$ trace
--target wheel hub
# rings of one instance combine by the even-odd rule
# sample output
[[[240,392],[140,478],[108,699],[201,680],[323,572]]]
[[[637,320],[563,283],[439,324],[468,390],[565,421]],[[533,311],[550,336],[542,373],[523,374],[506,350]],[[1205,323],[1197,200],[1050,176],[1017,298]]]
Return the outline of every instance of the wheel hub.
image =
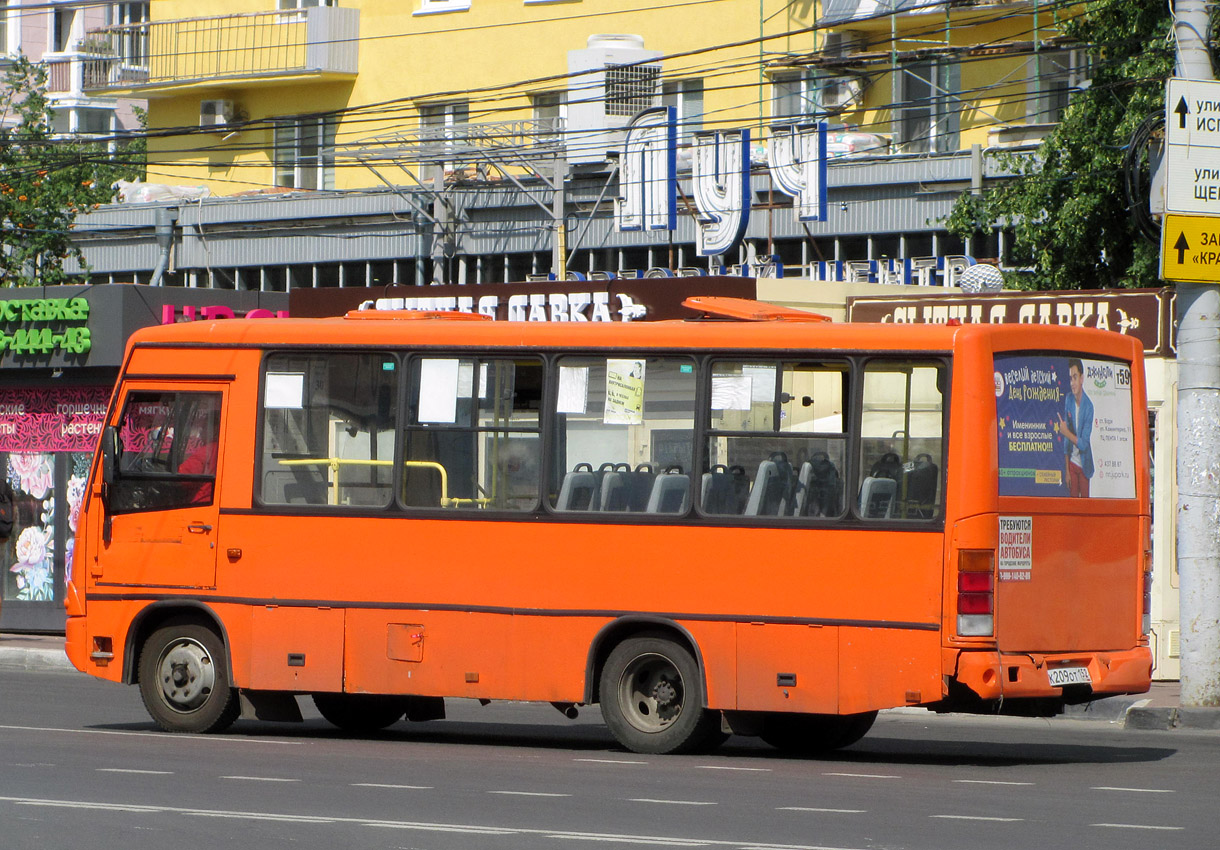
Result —
[[[182,640],[166,648],[157,667],[162,699],[170,708],[180,712],[188,712],[196,710],[206,702],[214,687],[215,673],[211,658],[206,649],[195,640]]]

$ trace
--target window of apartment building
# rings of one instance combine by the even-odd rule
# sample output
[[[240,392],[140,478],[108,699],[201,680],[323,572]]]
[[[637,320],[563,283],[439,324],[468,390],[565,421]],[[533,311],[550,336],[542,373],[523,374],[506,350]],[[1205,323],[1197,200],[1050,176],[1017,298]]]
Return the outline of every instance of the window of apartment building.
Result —
[[[334,0],[277,0],[277,9],[282,10],[292,10],[317,7],[322,6],[331,6],[335,5]]]
[[[419,9],[412,14],[421,15],[443,13],[468,10],[471,5],[471,0],[419,0]]]
[[[702,129],[704,109],[704,87],[702,79],[688,79],[665,82],[662,87],[662,106],[674,106],[678,120],[678,131],[683,142],[689,142],[695,133]]]
[[[536,131],[540,138],[550,141],[562,141],[567,114],[567,93],[562,91],[534,93],[531,97],[533,119],[536,125]]]
[[[53,133],[60,135],[108,135],[112,133],[113,110],[104,108],[87,108],[83,107],[65,108],[58,107],[54,110]]]
[[[12,52],[9,42],[10,33],[9,18],[10,9],[8,0],[0,0],[0,55],[8,54]]]
[[[468,132],[465,125],[470,124],[469,103],[466,99],[465,100],[428,104],[419,106],[421,142],[427,145],[438,144],[440,152],[447,154],[460,144]],[[448,161],[444,163],[445,170],[452,170],[455,166],[454,162]]]
[[[275,122],[274,137],[274,151],[275,185],[280,187],[329,190],[334,188],[334,162],[335,128],[333,123],[325,118],[318,117]]]
[[[148,63],[148,43],[149,1],[141,2],[117,3],[107,8],[105,21],[107,26],[122,27],[116,41],[112,38],[112,42],[125,66],[142,66]]]
[[[834,75],[810,70],[779,73],[773,76],[771,82],[773,120],[780,121],[805,120],[812,118],[824,119],[858,104],[862,93],[862,84],[859,77]]]
[[[50,52],[67,52],[72,44],[74,26],[77,13],[77,8],[63,6],[52,9],[49,35],[48,48]]]
[[[1051,50],[1040,52],[1030,60],[1031,70],[1029,85],[1030,94],[1028,112],[1029,122],[1039,124],[1060,122],[1073,94],[1088,86],[1089,73],[1088,60],[1086,50]]]
[[[900,140],[906,152],[942,152],[956,150],[959,143],[961,100],[960,95],[960,68],[959,64],[923,61],[907,64],[901,68],[902,100],[900,130]]]

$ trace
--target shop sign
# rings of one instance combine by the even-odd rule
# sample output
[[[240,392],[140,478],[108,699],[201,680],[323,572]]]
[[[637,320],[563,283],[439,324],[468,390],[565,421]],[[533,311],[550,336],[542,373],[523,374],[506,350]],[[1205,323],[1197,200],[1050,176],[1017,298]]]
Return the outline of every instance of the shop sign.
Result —
[[[180,305],[166,304],[162,306],[161,324],[173,324],[178,322],[181,314],[181,321],[209,320],[234,318],[239,316],[250,319],[265,318],[288,318],[288,311],[275,311],[259,308],[240,313],[236,312],[231,308],[223,305],[211,305],[199,307],[192,305]]]
[[[93,452],[102,429],[110,393],[110,387],[86,386],[82,387],[24,387],[0,388],[0,451],[25,453],[40,452]]]
[[[8,351],[18,355],[49,354],[59,351],[68,354],[86,354],[92,347],[90,330],[87,326],[90,309],[89,303],[84,297],[10,300],[0,301],[0,351]]]
[[[1129,290],[1030,292],[1005,292],[975,295],[938,294],[913,297],[888,296],[848,298],[848,321],[892,323],[945,323],[951,320],[968,323],[1071,325],[1115,332],[1137,337],[1148,354],[1170,354],[1171,313],[1170,290]]]

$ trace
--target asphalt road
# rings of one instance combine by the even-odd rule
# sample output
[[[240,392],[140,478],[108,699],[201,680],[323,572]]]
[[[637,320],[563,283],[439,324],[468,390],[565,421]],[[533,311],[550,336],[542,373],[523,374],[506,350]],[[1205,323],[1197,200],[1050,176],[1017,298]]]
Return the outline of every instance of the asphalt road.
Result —
[[[761,850],[806,848],[958,850],[1074,847],[1212,850],[1220,839],[1220,734],[1201,732],[1138,732],[1100,721],[950,718],[909,711],[884,713],[868,738],[829,759],[788,758],[752,739],[736,738],[710,756],[640,756],[618,749],[593,710],[570,722],[548,706],[451,702],[449,721],[397,725],[377,737],[355,738],[336,732],[310,711],[303,726],[242,721],[221,736],[175,736],[155,731],[134,690],[72,674],[0,671],[0,846],[1,850],[189,848],[408,848],[412,850],[503,850],[590,847],[695,847]]]

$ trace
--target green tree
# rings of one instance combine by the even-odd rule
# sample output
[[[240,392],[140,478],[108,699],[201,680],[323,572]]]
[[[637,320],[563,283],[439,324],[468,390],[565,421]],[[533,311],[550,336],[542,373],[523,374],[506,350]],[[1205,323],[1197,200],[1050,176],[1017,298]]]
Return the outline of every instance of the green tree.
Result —
[[[76,215],[113,199],[112,182],[144,174],[145,151],[143,138],[117,146],[113,153],[105,143],[57,139],[53,131],[53,112],[45,92],[46,70],[21,55],[12,60],[0,83],[0,286],[51,285],[66,283],[65,261],[72,257],[84,266],[83,256],[70,238]]]
[[[1075,94],[1061,121],[1032,156],[1007,155],[1001,161],[1017,175],[979,195],[962,195],[946,223],[950,231],[964,237],[999,226],[1013,233],[1012,262],[1032,269],[1032,273],[1013,276],[1005,284],[1026,289],[1087,289],[1152,286],[1158,282],[1159,247],[1141,234],[1124,188],[1124,158],[1134,135],[1148,117],[1163,111],[1166,81],[1173,69],[1173,43],[1167,37],[1171,21],[1168,4],[1138,0],[1090,0],[1082,5],[1081,14],[1064,23],[1065,36],[1086,48],[1092,63],[1091,86]],[[1147,196],[1133,201],[1147,205]]]

